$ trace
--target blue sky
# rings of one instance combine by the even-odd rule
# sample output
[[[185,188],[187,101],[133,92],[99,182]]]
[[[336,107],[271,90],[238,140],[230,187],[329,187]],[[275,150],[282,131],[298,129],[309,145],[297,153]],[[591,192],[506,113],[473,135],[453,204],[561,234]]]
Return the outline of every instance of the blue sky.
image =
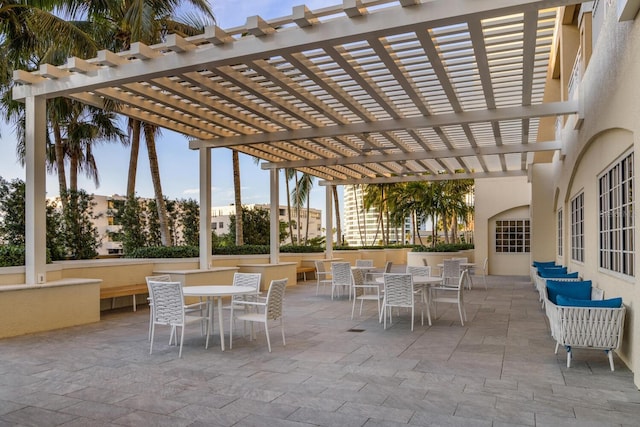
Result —
[[[157,142],[157,149],[161,174],[163,193],[171,199],[198,199],[198,153],[188,149],[188,141],[186,137],[165,130]],[[339,3],[341,0],[257,0],[249,1],[227,0],[216,0],[211,2],[219,26],[223,28],[237,27],[244,24],[247,16],[258,15],[267,20],[290,14],[293,6],[305,4],[312,10]],[[83,177],[80,178],[80,187],[90,193],[105,195],[122,194],[126,192],[127,171],[129,160],[129,149],[117,144],[105,144],[95,147],[94,154],[97,160],[100,177],[99,188]],[[242,196],[242,204],[269,203],[269,172],[261,170],[251,157],[240,155]],[[212,205],[217,206],[233,204],[233,181],[231,159],[231,151],[224,149],[214,149],[212,153],[213,164],[212,173]],[[25,179],[25,172],[18,162],[15,153],[16,144],[13,131],[8,124],[0,122],[0,176],[8,180],[15,178]],[[141,197],[153,197],[153,189],[149,171],[146,148],[141,146],[139,155],[137,181],[137,195]],[[311,206],[325,211],[325,188],[318,185],[317,181],[311,193]],[[47,195],[58,195],[58,190],[56,175],[49,175],[47,179]],[[281,174],[281,204],[285,204],[284,182]]]

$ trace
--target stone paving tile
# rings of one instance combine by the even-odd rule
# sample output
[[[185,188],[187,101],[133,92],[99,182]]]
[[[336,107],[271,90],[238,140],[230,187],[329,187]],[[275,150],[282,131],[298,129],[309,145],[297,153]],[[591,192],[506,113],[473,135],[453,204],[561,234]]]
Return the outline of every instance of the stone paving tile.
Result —
[[[359,427],[365,424],[367,417],[359,416],[354,416],[337,412],[326,411],[303,407],[301,407],[288,417],[288,420],[296,421],[325,427]]]
[[[404,423],[408,423],[414,413],[412,410],[398,409],[377,405],[352,402],[346,402],[338,411],[338,412],[354,416],[365,416],[369,418],[373,418],[384,421],[390,421]]]
[[[494,422],[498,422],[509,423],[518,425],[535,426],[535,413],[532,411],[521,410],[515,407],[492,407],[480,406],[468,403],[459,404],[454,415],[457,416],[470,418],[491,420]]]
[[[76,415],[68,414],[51,410],[28,406],[5,414],[0,417],[1,421],[12,423],[18,425],[38,427],[45,426],[54,426],[61,425],[78,417]]]
[[[334,412],[346,402],[344,400],[325,398],[326,397],[306,396],[302,396],[296,393],[286,393],[272,401],[275,403],[295,407],[312,409],[317,410],[321,410],[327,412]]]
[[[27,406],[27,403],[25,402],[18,403],[10,401],[4,400],[0,400],[0,415],[1,415],[15,411]]]
[[[266,416],[251,415],[245,418],[244,418],[234,425],[234,427],[262,427],[266,426],[273,427],[309,427],[316,424],[313,424],[291,420],[275,418],[270,417]]]
[[[615,422],[590,420],[582,419],[560,417],[544,414],[536,414],[536,427],[618,427],[622,424]],[[633,425],[637,426],[637,422]]]
[[[81,402],[61,409],[60,412],[97,420],[111,421],[118,418],[133,412],[133,409],[110,404],[86,401]]]
[[[468,418],[435,412],[416,411],[409,424],[414,425],[428,427],[432,426],[437,427],[445,426],[450,427],[492,427],[492,421],[472,418]]]
[[[20,395],[17,399],[20,403],[20,404],[53,410],[58,410],[84,401],[79,399],[46,392],[42,391],[24,395]]]
[[[117,425],[133,427],[143,426],[166,427],[185,427],[192,424],[192,420],[173,416],[169,416],[139,411],[135,411],[112,421]],[[222,425],[229,426],[232,424],[219,424]]]

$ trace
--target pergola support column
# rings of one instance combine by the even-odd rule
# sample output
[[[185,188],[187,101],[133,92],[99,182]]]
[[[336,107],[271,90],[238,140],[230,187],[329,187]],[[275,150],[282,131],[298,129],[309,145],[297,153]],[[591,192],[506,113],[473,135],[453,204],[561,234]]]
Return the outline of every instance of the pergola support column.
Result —
[[[27,285],[46,282],[46,147],[46,101],[45,97],[26,96],[25,101],[25,163],[26,167],[25,220],[25,281]]]
[[[270,264],[279,264],[279,232],[280,228],[279,223],[279,169],[272,169],[270,172],[270,225]]]
[[[199,265],[200,269],[208,269],[211,264],[212,251],[211,226],[211,148],[199,148],[199,186],[200,222],[199,226],[200,230],[199,239]]]

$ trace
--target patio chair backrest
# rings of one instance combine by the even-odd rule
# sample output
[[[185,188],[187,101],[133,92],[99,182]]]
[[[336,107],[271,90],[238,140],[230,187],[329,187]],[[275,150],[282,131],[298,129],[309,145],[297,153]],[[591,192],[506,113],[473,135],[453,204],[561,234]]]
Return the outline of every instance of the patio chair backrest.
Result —
[[[412,275],[412,277],[418,276],[427,277],[431,275],[431,267],[427,266],[409,266],[409,264],[406,268],[406,273]]]
[[[386,273],[388,274],[384,274],[385,296],[385,306],[406,307],[412,307],[414,304],[414,296],[412,278],[413,277],[409,274]]]
[[[261,273],[242,273],[236,272],[234,274],[232,286],[241,286],[252,287],[256,289],[256,293],[259,290],[261,277]]]
[[[349,262],[334,262],[331,264],[332,270],[332,281],[334,285],[342,285],[347,286],[351,285],[351,267]]]
[[[351,273],[352,277],[352,282],[354,289],[354,293],[356,297],[361,296],[364,292],[363,288],[362,287],[364,284],[364,277],[363,273],[361,269],[352,269]]]
[[[358,267],[373,267],[373,260],[369,259],[357,259],[355,262],[355,266]]]
[[[150,292],[150,297],[154,307],[153,314],[153,322],[157,324],[171,325],[178,323],[182,323],[184,314],[184,299],[182,291],[182,286],[180,282],[174,282],[156,281],[150,280],[148,284]]]
[[[284,278],[285,279],[272,280],[270,284],[267,296],[266,318],[269,320],[276,320],[282,317],[283,311],[283,303],[285,291],[288,279]]]
[[[450,260],[443,260],[443,274],[442,274],[444,285],[455,286],[460,278],[461,274],[460,265],[461,261],[457,259]]]
[[[384,273],[391,273],[392,268],[393,264],[393,262],[391,261],[387,261],[384,268]]]
[[[325,267],[324,261],[322,260],[315,260],[314,263],[315,263],[316,271],[320,273],[326,272]]]

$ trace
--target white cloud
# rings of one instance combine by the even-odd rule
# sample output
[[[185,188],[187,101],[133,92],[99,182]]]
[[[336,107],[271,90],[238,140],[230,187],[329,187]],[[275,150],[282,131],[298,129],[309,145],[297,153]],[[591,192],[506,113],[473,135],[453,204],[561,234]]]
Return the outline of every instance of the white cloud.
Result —
[[[197,188],[193,188],[195,189],[185,189],[183,192],[183,194],[187,195],[190,194],[197,194],[199,193],[199,189]]]

